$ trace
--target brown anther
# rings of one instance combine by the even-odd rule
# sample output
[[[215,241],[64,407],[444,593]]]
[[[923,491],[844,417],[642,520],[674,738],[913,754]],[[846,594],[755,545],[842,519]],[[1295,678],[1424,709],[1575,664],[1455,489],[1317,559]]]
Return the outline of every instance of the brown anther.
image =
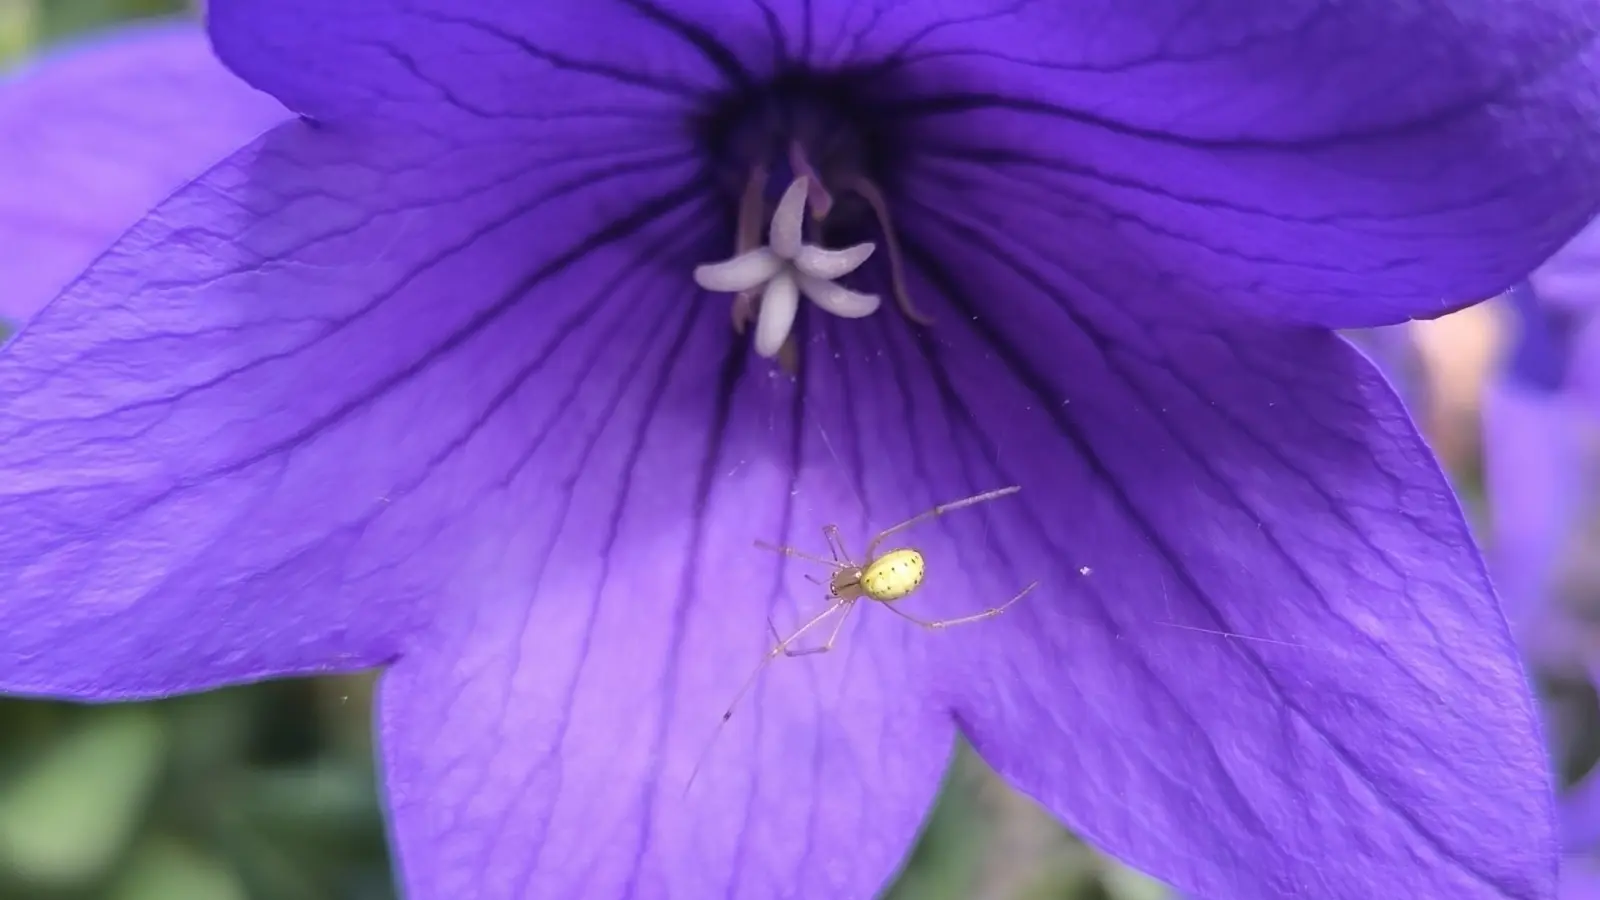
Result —
[[[759,164],[753,166],[741,196],[736,223],[735,248],[736,255],[750,251],[762,245],[762,233],[765,216],[764,192],[769,175],[766,166]],[[736,295],[731,310],[732,326],[736,334],[742,337],[755,317],[758,292],[744,291]]]
[[[798,348],[792,333],[780,348],[776,360],[783,371],[791,377],[798,377]]]
[[[756,304],[759,297],[752,291],[742,291],[736,295],[731,308],[731,317],[733,330],[737,335],[742,337],[756,316]]]
[[[762,245],[762,235],[765,219],[764,193],[769,173],[764,165],[758,164],[753,166],[741,197],[736,224],[736,255],[744,253]]]

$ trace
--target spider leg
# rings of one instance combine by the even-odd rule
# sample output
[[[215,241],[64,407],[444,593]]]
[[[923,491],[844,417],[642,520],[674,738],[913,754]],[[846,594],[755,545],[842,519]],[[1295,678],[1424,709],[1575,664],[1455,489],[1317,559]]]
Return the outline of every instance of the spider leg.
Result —
[[[892,612],[918,625],[931,630],[938,630],[952,626],[980,621],[998,616],[1020,600],[1038,586],[1039,582],[1035,581],[1026,586],[1017,594],[1003,604],[972,615],[940,620],[924,620],[911,615],[898,608],[893,602],[882,604]]]
[[[795,641],[840,609],[848,605],[849,601],[837,600],[821,612],[800,626],[786,638],[778,641],[756,667],[735,696],[722,716],[722,721],[727,721],[731,716],[734,708],[754,684],[757,678],[767,665],[779,656],[784,654]]]
[[[738,691],[721,717],[715,729],[698,756],[685,784],[684,795],[688,794],[704,761],[722,728],[732,717],[734,709],[753,686],[761,673],[779,656],[785,654],[793,642],[843,607],[850,601],[838,600],[799,627],[786,638],[781,640],[763,657]]]
[[[953,511],[1010,495],[1020,491],[1020,486],[1012,486],[986,492],[948,503],[938,505],[927,511],[878,533],[868,544],[864,556],[869,561],[875,559],[875,551],[885,538],[921,523]]]
[[[839,569],[847,568],[847,565],[836,560],[832,560],[804,552],[788,546],[779,546],[758,540],[754,542],[756,547],[786,556],[807,560]]]
[[[780,645],[784,656],[792,658],[829,652],[833,649],[845,623],[856,604],[856,600],[838,601],[831,609],[843,606],[843,612],[838,615],[835,626],[826,641],[820,645],[803,649],[791,649],[780,639]],[[769,617],[768,622],[770,631],[775,639],[779,638],[778,631]]]
[[[824,540],[828,545],[831,554],[837,563],[842,563],[841,568],[853,565],[850,555],[845,547],[837,526],[831,524],[823,527]]]

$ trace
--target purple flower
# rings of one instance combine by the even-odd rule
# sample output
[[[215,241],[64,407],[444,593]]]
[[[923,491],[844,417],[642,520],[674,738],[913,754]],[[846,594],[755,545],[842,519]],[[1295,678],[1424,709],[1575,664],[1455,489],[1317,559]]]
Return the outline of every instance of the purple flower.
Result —
[[[217,62],[198,28],[194,24],[161,22],[122,30],[32,63],[0,88],[0,134],[6,135],[0,162],[0,266],[5,287],[0,293],[0,318],[25,321],[87,267],[112,241],[156,204],[208,166],[289,116],[280,104],[232,76]]]
[[[394,843],[412,898],[868,897],[891,875],[919,828],[958,734],[1006,777],[1103,849],[1199,897],[1551,897],[1557,861],[1544,759],[1523,674],[1452,493],[1381,375],[1329,329],[1387,325],[1501,291],[1568,238],[1600,202],[1592,20],[1586,3],[1215,3],[846,3],[836,0],[411,3],[212,0],[209,29],[225,63],[304,116],[244,148],[160,204],[0,354],[0,688],[96,701],[155,696],[254,679],[386,666],[378,712]],[[753,546],[758,539],[826,555],[820,529],[837,522],[855,553],[872,533],[942,502],[1011,483],[1023,490],[897,535],[926,556],[927,584],[895,608],[924,619],[974,614],[1041,582],[1004,616],[930,635],[882,608],[855,613],[833,653],[774,663],[719,733],[720,716],[771,638],[824,607],[812,566]]]

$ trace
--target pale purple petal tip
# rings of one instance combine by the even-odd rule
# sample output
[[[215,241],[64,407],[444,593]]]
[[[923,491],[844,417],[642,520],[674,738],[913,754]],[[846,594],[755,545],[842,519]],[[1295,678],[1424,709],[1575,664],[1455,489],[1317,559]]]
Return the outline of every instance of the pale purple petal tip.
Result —
[[[204,33],[192,22],[167,22],[112,31],[34,62],[0,87],[0,271],[6,274],[0,296],[0,317],[27,320],[157,202],[225,156],[289,116],[282,106],[229,73],[212,55]]]

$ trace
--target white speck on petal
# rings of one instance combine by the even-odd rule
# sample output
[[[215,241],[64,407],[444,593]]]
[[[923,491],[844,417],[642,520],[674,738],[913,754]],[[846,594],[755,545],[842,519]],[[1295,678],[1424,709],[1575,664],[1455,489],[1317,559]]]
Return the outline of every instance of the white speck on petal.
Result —
[[[786,262],[766,247],[760,247],[721,262],[705,264],[695,267],[694,278],[699,286],[708,291],[736,293],[759,288],[770,280],[784,268]]]
[[[767,284],[762,296],[758,314],[754,344],[757,353],[765,357],[773,357],[779,352],[793,326],[799,307],[799,289],[794,279],[788,271],[783,271],[774,276]]]
[[[809,245],[802,246],[793,260],[794,267],[800,272],[813,278],[832,281],[851,273],[861,266],[875,251],[876,245],[870,242],[839,249],[827,249]]]
[[[876,295],[857,292],[836,284],[830,281],[812,277],[802,272],[795,272],[794,279],[803,295],[828,313],[844,318],[862,318],[875,312],[881,304],[881,299]]]

